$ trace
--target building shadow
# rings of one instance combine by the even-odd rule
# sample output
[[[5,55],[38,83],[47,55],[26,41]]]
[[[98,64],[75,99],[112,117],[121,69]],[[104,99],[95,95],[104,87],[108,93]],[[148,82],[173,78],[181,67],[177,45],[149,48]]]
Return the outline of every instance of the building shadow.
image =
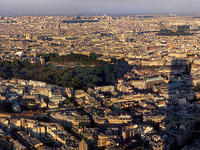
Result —
[[[152,147],[154,149],[179,149],[183,148],[186,143],[192,139],[195,132],[196,115],[193,109],[193,105],[191,104],[195,98],[195,93],[192,82],[191,69],[191,63],[186,59],[172,59],[170,64],[165,66],[165,70],[169,70],[162,74],[166,77],[165,84],[161,85],[159,90],[160,94],[166,101],[161,101],[161,105],[158,105],[158,107],[165,117],[163,121],[159,124],[160,130],[159,135],[153,136]]]

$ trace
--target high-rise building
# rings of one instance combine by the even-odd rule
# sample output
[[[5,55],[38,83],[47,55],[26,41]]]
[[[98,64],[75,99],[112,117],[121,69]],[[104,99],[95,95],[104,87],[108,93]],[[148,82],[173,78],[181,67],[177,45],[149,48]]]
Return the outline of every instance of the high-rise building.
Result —
[[[88,145],[83,138],[82,140],[79,144],[79,150],[88,150]]]

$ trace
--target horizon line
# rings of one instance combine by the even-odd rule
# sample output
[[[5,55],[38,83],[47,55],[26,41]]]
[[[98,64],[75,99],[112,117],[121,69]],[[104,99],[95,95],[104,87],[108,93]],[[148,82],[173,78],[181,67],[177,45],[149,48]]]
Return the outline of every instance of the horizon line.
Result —
[[[112,16],[168,16],[172,15],[179,16],[195,16],[200,17],[200,16],[199,12],[198,14],[191,14],[175,13],[159,13],[161,14],[157,13],[76,13],[60,14],[11,14],[9,15],[5,14],[1,14],[0,12],[0,16],[3,17],[20,17],[31,16],[29,17],[50,16],[48,17],[52,16],[56,17],[57,16],[105,16],[103,15]]]

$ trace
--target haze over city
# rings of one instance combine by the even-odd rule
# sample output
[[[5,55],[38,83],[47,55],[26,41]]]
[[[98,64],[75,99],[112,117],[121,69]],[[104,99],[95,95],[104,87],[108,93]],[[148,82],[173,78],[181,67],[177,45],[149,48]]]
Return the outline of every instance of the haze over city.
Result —
[[[94,150],[140,150],[195,150],[200,149],[200,9],[200,0],[0,0],[0,149],[7,150]]]
[[[176,13],[182,15],[197,15],[200,13],[199,11],[200,1],[198,0],[141,0],[122,0],[124,1],[118,0],[41,0],[0,0],[0,15],[9,15],[13,16],[28,15],[72,15],[76,14],[84,15],[105,14],[103,13],[112,14],[123,14],[121,15],[128,14],[163,14]]]

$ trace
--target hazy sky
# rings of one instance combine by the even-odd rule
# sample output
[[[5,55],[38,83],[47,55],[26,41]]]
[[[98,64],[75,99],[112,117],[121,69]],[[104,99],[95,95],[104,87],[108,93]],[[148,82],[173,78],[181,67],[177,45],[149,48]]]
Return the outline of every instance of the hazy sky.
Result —
[[[148,13],[155,14],[171,13],[186,14],[200,14],[200,0],[0,0],[0,15],[57,15],[80,14],[105,14],[103,13],[112,14],[150,14]]]

